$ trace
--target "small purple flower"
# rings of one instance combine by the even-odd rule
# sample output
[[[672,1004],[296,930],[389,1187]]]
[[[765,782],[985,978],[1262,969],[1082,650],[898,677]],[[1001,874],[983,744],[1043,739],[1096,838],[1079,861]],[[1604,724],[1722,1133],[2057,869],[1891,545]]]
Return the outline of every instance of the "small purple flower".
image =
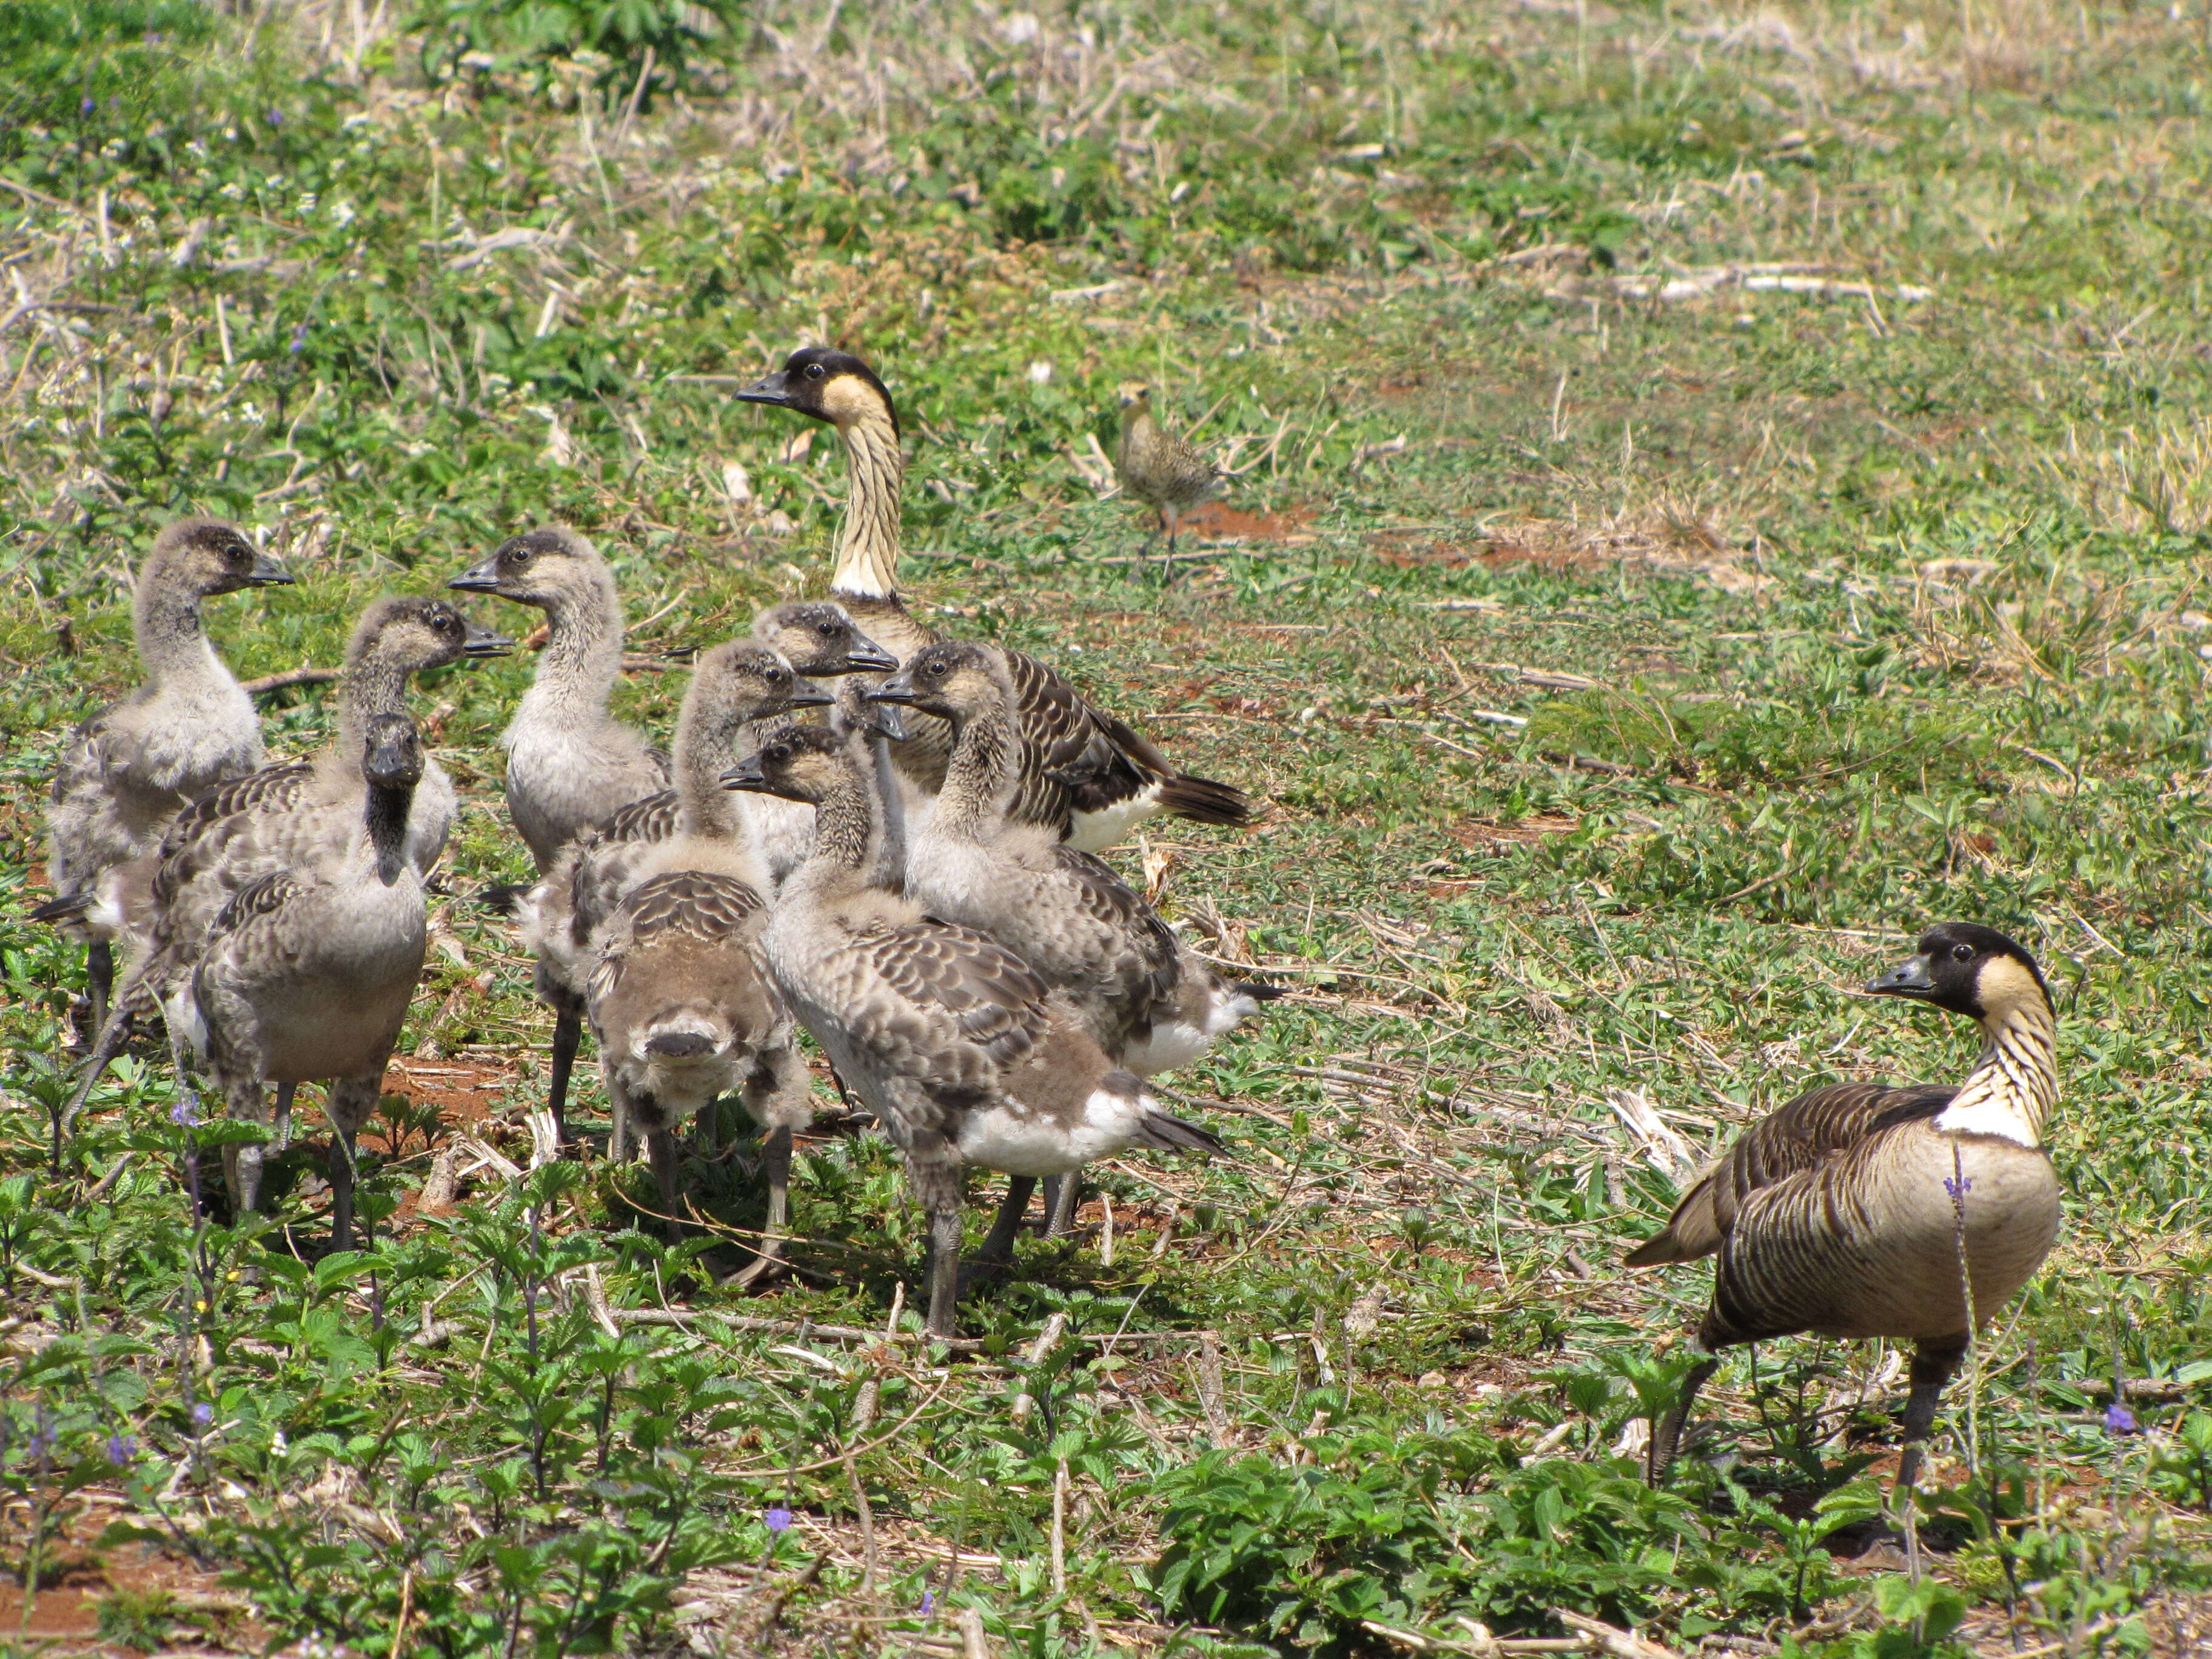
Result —
[[[2134,1413],[2124,1405],[2116,1401],[2104,1413],[2104,1424],[2108,1431],[2116,1435],[2133,1434],[2139,1431]]]
[[[787,1507],[779,1505],[768,1509],[763,1516],[763,1523],[772,1534],[780,1534],[788,1530],[793,1523],[793,1513]]]
[[[198,1126],[201,1121],[196,1109],[196,1101],[192,1095],[187,1092],[181,1095],[170,1113],[171,1121],[180,1127],[190,1127]]]
[[[1972,1177],[1961,1176],[1956,1179],[1945,1178],[1942,1184],[1947,1194],[1955,1200],[1960,1198],[1973,1187]]]
[[[89,116],[94,112],[97,107],[96,99],[89,94],[84,94],[82,99],[80,107],[81,116]]]
[[[266,112],[264,119],[267,125],[272,128],[281,127],[284,120],[281,112],[272,107]]]
[[[119,1468],[127,1466],[135,1458],[137,1449],[135,1437],[119,1433],[110,1437],[106,1446],[106,1454],[111,1464]]]
[[[201,1401],[194,1404],[191,1411],[191,1420],[197,1426],[204,1427],[212,1423],[214,1413],[211,1403]]]
[[[292,336],[289,346],[290,354],[296,356],[302,352],[306,343],[309,324],[304,319],[296,325]]]
[[[936,1597],[933,1591],[926,1589],[921,1599],[920,1611],[922,1615],[927,1616],[933,1614],[936,1606]]]

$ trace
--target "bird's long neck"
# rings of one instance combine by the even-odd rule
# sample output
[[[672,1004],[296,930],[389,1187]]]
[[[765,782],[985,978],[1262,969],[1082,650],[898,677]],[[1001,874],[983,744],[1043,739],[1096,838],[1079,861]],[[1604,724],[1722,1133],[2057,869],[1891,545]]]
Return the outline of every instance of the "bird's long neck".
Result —
[[[732,763],[744,723],[703,717],[687,709],[677,729],[673,744],[673,776],[684,833],[721,840],[737,840],[744,832],[741,810],[732,793],[721,787],[720,775]]]
[[[896,428],[886,415],[871,410],[837,425],[848,462],[850,482],[849,495],[838,539],[830,588],[835,595],[889,600],[896,597],[903,459]]]
[[[813,836],[808,856],[787,885],[797,885],[806,897],[820,902],[832,902],[867,890],[880,861],[884,838],[881,807],[868,775],[858,767],[844,768],[817,803]]]
[[[2042,1126],[2058,1094],[2055,1048],[2055,1021],[2047,1001],[2040,994],[2004,1006],[1983,1020],[1984,1043],[1975,1066],[1953,1100],[1934,1121],[1938,1130],[1996,1135],[2032,1147],[2039,1146]]]
[[[585,593],[560,595],[545,605],[549,635],[529,690],[523,698],[521,713],[602,712],[620,672],[623,652],[623,626],[618,600],[610,583]]]
[[[404,659],[371,644],[346,669],[341,693],[337,732],[328,751],[356,763],[363,746],[370,721],[378,714],[404,714],[406,684],[413,669]]]
[[[406,833],[415,789],[413,785],[398,787],[372,783],[368,788],[364,811],[366,837],[380,882],[388,888],[412,866],[406,854]]]
[[[987,707],[954,723],[955,741],[944,781],[933,816],[935,825],[968,840],[987,843],[995,841],[1013,805],[1018,785],[1018,736],[1004,700],[994,700]]]
[[[138,651],[156,684],[167,688],[195,681],[210,681],[228,677],[204,632],[198,593],[158,580],[151,572],[143,577],[134,599],[134,632]]]

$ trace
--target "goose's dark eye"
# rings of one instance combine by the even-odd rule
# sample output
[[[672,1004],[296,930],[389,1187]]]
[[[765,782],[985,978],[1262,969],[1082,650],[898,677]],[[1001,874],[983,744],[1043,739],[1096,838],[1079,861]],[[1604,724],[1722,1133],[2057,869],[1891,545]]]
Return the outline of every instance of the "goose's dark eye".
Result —
[[[927,665],[926,672],[934,677],[942,677],[947,671],[946,665],[941,662],[933,662]]]
[[[459,625],[456,619],[449,616],[440,617],[435,624],[441,632],[449,635],[457,631]]]
[[[781,684],[786,678],[785,671],[780,668],[769,668],[765,677],[770,684]]]
[[[763,758],[771,763],[779,765],[789,760],[792,751],[787,746],[780,744],[770,745],[764,752]]]
[[[825,621],[816,625],[817,635],[823,639],[834,638],[838,631],[836,625],[833,623]]]
[[[1971,960],[1975,954],[1974,948],[1971,945],[1961,943],[1954,947],[1953,955],[1955,960],[1962,962]]]
[[[809,380],[819,380],[824,377],[826,371],[822,364],[817,362],[808,364],[804,371]]]

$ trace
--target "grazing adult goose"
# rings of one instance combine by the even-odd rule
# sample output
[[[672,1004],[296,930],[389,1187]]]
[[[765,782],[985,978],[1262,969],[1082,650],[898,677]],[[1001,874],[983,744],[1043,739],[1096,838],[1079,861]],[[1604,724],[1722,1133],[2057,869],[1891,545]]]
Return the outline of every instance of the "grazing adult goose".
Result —
[[[93,923],[79,896],[89,894],[104,872],[149,853],[185,802],[210,787],[252,772],[262,763],[262,735],[252,702],[206,637],[201,617],[202,600],[242,589],[290,583],[294,579],[274,561],[258,552],[234,524],[188,518],[161,531],[137,574],[133,599],[133,636],[148,678],[127,696],[77,726],[62,750],[50,790],[48,875],[58,897],[30,913],[34,920],[58,921],[88,937],[88,991],[91,1033],[103,1024],[114,975],[111,934]]]
[[[1977,1021],[1984,1036],[1979,1059],[1960,1085],[1836,1084],[1800,1096],[1753,1126],[1690,1188],[1664,1229],[1625,1259],[1633,1267],[1675,1263],[1718,1253],[1713,1297],[1695,1339],[1705,1357],[1685,1377],[1680,1401],[1653,1433],[1647,1472],[1656,1482],[1671,1466],[1692,1402],[1727,1347],[1795,1333],[1915,1342],[1899,1484],[1910,1486],[1942,1390],[1968,1347],[1973,1332],[2028,1280],[2051,1249],[2060,1224],[2059,1188],[2039,1134],[2058,1092],[2053,1013],[2044,978],[2030,953],[2001,932],[1974,923],[1946,923],[1924,933],[1911,959],[1871,981],[1868,993],[1918,1000]]]
[[[505,788],[510,817],[543,875],[562,847],[623,805],[668,786],[668,762],[640,732],[611,716],[607,702],[622,670],[623,623],[620,598],[608,564],[586,538],[564,526],[545,526],[512,538],[485,559],[447,584],[452,589],[489,593],[544,611],[548,636],[532,681],[501,741],[507,755]]]
[[[1024,653],[1009,653],[1024,742],[1021,790],[1014,814],[1020,822],[1045,824],[1084,850],[1103,850],[1142,820],[1165,811],[1204,823],[1242,826],[1252,818],[1248,798],[1233,787],[1183,773],[1130,726],[1091,705],[1059,674]],[[909,611],[896,588],[903,460],[897,411],[887,390],[864,362],[846,354],[817,346],[793,352],[782,367],[738,394],[742,400],[784,407],[835,426],[848,459],[853,486],[839,538],[830,592],[870,637],[904,659],[940,635]],[[950,735],[930,721],[919,721],[890,752],[899,773],[925,796],[939,789],[950,751]]]
[[[795,1048],[793,1020],[760,969],[757,948],[770,890],[739,803],[720,781],[753,722],[793,708],[826,705],[830,698],[795,673],[781,655],[750,641],[729,641],[701,656],[675,732],[675,768],[680,823],[675,836],[642,848],[598,939],[597,960],[587,985],[588,1009],[617,1127],[616,1139],[642,1130],[672,1238],[678,1235],[676,1124],[686,1116],[698,1119],[701,1142],[713,1150],[711,1109],[720,1095],[735,1091],[763,1133],[769,1197],[767,1237],[757,1269],[770,1261],[786,1224],[792,1131],[811,1120],[808,1073]]]
[[[724,776],[728,787],[807,802],[817,813],[812,852],[780,894],[762,940],[771,975],[787,1004],[826,1052],[846,1084],[875,1112],[904,1156],[910,1185],[931,1219],[930,1333],[951,1336],[957,1291],[963,1165],[975,1163],[1014,1177],[983,1250],[987,1260],[1006,1257],[1037,1176],[1060,1176],[1131,1147],[1218,1149],[1212,1133],[1164,1114],[1135,1075],[1115,1066],[1042,981],[1007,949],[975,930],[927,917],[915,902],[872,884],[885,833],[871,762],[860,735],[804,726],[779,733]]]
[[[585,1015],[588,981],[596,959],[597,937],[648,849],[678,834],[683,823],[679,791],[665,788],[618,807],[605,822],[562,850],[544,878],[518,901],[519,932],[538,957],[534,988],[556,1014],[548,1087],[549,1109],[565,1141],[565,1100]],[[799,679],[841,677],[895,666],[884,651],[861,635],[848,616],[832,604],[794,602],[772,607],[756,620],[753,643],[781,655],[791,679],[785,696],[763,705],[761,719],[778,716],[797,708],[829,705],[827,696],[806,694]],[[810,824],[791,823],[792,811],[748,815],[748,831],[774,884],[803,857]]]
[[[1230,981],[1180,942],[1154,909],[1104,862],[1012,817],[1019,785],[1014,693],[1005,651],[988,644],[945,641],[918,651],[898,673],[866,695],[871,701],[914,708],[948,722],[955,741],[943,788],[928,818],[908,842],[905,873],[906,892],[931,915],[983,932],[1012,951],[1073,1005],[1092,1038],[1117,1063],[1145,1077],[1189,1061],[1276,993],[1275,988]]]
[[[196,966],[167,999],[169,1029],[199,1053],[233,1119],[264,1122],[264,1085],[276,1083],[287,1100],[297,1083],[328,1079],[327,1108],[334,1129],[328,1161],[333,1249],[352,1248],[356,1138],[379,1102],[381,1080],[421,972],[427,944],[424,888],[407,849],[409,813],[426,767],[417,730],[404,714],[377,714],[368,720],[347,802],[328,801],[332,811],[349,804],[355,819],[343,840],[324,845],[302,863],[264,875],[234,891],[209,928]],[[242,1212],[258,1206],[264,1148],[234,1144],[224,1147],[225,1170],[234,1206]]]
[[[64,1119],[72,1121],[104,1068],[123,1044],[132,1017],[165,1001],[192,972],[210,927],[234,894],[265,875],[307,866],[352,836],[358,813],[361,754],[372,721],[380,715],[404,715],[404,688],[412,675],[471,658],[504,654],[512,642],[471,623],[446,600],[420,597],[386,597],[367,608],[348,644],[335,738],[314,759],[270,766],[199,795],[177,817],[154,852],[110,871],[100,884],[98,915],[130,947],[131,969]],[[405,856],[418,875],[427,872],[442,854],[457,808],[452,781],[434,761],[426,759],[405,821]],[[279,1124],[287,1121],[290,1089],[279,1094]]]
[[[1223,483],[1218,471],[1184,440],[1160,425],[1150,407],[1150,387],[1142,382],[1127,382],[1117,389],[1122,428],[1115,462],[1117,476],[1127,494],[1156,509],[1167,539],[1167,551],[1173,552],[1181,514],[1213,496]]]

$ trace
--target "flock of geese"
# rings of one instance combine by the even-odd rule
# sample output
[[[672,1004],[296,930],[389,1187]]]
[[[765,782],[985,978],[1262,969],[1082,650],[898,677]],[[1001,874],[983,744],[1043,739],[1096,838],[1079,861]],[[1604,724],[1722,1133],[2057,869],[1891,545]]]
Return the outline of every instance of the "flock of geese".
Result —
[[[931,1231],[927,1332],[953,1334],[965,1167],[1002,1171],[1009,1186],[969,1277],[1005,1267],[1042,1179],[1048,1235],[1070,1226],[1080,1168],[1132,1149],[1218,1150],[1210,1131],[1164,1113],[1146,1079],[1197,1058],[1274,994],[1196,954],[1097,853],[1157,813],[1234,828],[1252,817],[1242,791],[1188,773],[1042,661],[992,644],[942,637],[896,588],[903,458],[896,404],[866,364],[811,347],[737,395],[832,424],[852,479],[827,599],[782,602],[697,658],[667,754],[608,712],[623,659],[622,603],[608,565],[583,536],[554,526],[518,535],[447,585],[541,611],[544,649],[505,736],[507,805],[538,878],[509,896],[555,1023],[547,1103],[563,1146],[571,1069],[588,1023],[611,1107],[611,1156],[648,1158],[672,1236],[683,1206],[679,1139],[689,1119],[711,1153],[716,1103],[734,1094],[761,1130],[769,1218],[745,1282],[780,1266],[793,1136],[813,1115],[802,1028],[897,1146]],[[358,619],[346,651],[333,737],[312,759],[265,766],[252,705],[204,635],[204,599],[291,579],[228,523],[194,519],[164,530],[137,575],[134,623],[147,682],[71,735],[53,778],[49,875],[58,896],[33,913],[87,939],[93,1052],[56,1144],[137,1024],[161,1018],[190,1120],[189,1054],[237,1119],[268,1124],[283,1146],[298,1083],[326,1084],[334,1245],[353,1244],[354,1140],[372,1109],[426,955],[424,880],[445,848],[458,804],[405,707],[413,675],[513,647],[434,596],[380,599]],[[1904,1480],[1971,1336],[2036,1270],[2057,1237],[2059,1195],[2039,1130],[2057,1092],[2051,1000],[2032,956],[1992,928],[1951,922],[1868,991],[1924,1001],[1978,1024],[1983,1052],[1959,1085],[1834,1085],[1800,1097],[1755,1124],[1694,1183],[1664,1229],[1626,1259],[1636,1267],[1718,1257],[1697,1363],[1650,1443],[1649,1473],[1664,1477],[1695,1395],[1729,1346],[1798,1332],[1915,1342]],[[1218,478],[1125,386],[1120,471],[1169,533]],[[258,1203],[264,1146],[227,1146],[225,1180],[240,1212]]]

